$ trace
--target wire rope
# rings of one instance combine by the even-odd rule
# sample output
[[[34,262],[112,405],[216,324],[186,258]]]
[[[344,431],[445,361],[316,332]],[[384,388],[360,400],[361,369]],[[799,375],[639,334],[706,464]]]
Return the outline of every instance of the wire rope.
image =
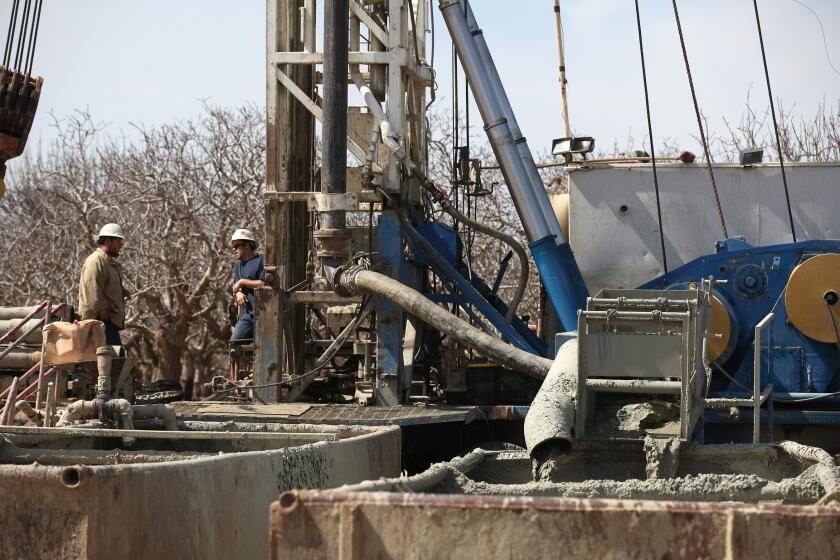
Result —
[[[712,167],[711,157],[702,121],[702,118],[697,98],[689,62],[682,28],[677,4],[677,0],[672,0],[673,8],[682,52],[691,93],[702,145],[706,158],[707,169],[709,173],[717,211],[724,237],[729,238],[728,232],[723,213],[719,195]]]
[[[656,199],[657,215],[664,273],[668,273],[667,257],[665,244],[664,231],[661,207],[661,200],[656,161],[649,96],[649,92],[646,71],[646,65],[643,42],[643,37],[640,16],[639,1],[635,0],[636,17],[641,63],[645,102],[652,168]]]
[[[775,108],[772,92],[765,48],[760,20],[759,10],[757,0],[753,0],[756,21],[764,71],[774,129],[777,150],[784,190],[793,243],[797,241],[788,184],[785,170],[778,123]]]

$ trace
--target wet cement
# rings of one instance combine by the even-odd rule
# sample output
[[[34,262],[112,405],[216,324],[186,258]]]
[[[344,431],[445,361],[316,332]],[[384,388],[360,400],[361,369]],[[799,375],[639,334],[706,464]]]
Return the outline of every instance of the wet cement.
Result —
[[[616,481],[610,480],[590,480],[562,483],[539,481],[522,484],[498,484],[475,481],[457,471],[452,471],[435,491],[463,494],[517,496],[546,496],[580,498],[636,499],[657,500],[721,502],[726,501],[749,502],[773,502],[789,504],[812,504],[819,500],[825,492],[812,466],[798,477],[777,482],[773,482],[751,474],[724,475],[716,474],[703,474],[678,478]]]
[[[674,439],[649,438],[645,446],[623,458],[622,452],[605,454],[596,450],[577,450],[551,455],[533,474],[535,480],[528,480],[528,472],[533,464],[527,454],[519,451],[487,454],[483,462],[468,473],[460,472],[453,463],[443,463],[436,466],[446,469],[446,475],[431,492],[484,495],[663,500],[684,501],[801,504],[815,504],[837,488],[834,480],[840,480],[840,468],[828,462],[826,453],[814,455],[813,448],[785,442],[786,446],[770,445],[685,445]],[[616,477],[614,472],[631,459],[636,456],[635,462],[648,462],[647,478]],[[793,448],[805,450],[792,456]]]
[[[658,438],[647,436],[644,441],[644,449],[646,465],[646,475],[648,479],[653,479],[672,478],[676,476],[679,460],[679,455],[682,443],[678,438]]]
[[[616,412],[616,418],[618,422],[618,428],[623,431],[636,431],[654,428],[659,428],[668,422],[678,419],[679,415],[679,406],[675,403],[658,400],[629,404],[622,407]]]

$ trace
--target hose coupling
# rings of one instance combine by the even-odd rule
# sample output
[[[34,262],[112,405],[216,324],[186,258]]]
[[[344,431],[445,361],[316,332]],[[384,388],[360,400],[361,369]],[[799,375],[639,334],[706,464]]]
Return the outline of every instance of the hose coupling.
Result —
[[[337,269],[333,276],[333,284],[335,293],[344,297],[349,297],[356,294],[357,290],[355,280],[358,273],[368,269],[364,265],[358,264],[352,265],[345,265]]]

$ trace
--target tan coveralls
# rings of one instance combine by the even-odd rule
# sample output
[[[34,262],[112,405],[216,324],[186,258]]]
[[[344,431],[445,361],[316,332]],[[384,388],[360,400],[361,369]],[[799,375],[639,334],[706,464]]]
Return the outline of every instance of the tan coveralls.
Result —
[[[79,313],[82,319],[91,319],[102,320],[102,315],[106,310],[110,315],[110,321],[120,329],[125,327],[125,293],[122,282],[122,274],[117,263],[99,248],[86,258],[82,267],[79,288]]]

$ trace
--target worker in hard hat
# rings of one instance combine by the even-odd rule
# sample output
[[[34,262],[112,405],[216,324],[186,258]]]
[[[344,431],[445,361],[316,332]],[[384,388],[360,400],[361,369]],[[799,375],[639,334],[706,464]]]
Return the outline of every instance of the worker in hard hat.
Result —
[[[96,239],[98,248],[86,258],[82,267],[79,286],[79,313],[82,319],[93,319],[102,321],[105,325],[106,343],[110,345],[122,345],[120,332],[125,326],[125,300],[128,294],[123,285],[123,276],[117,261],[124,244],[125,237],[122,229],[118,224],[110,223],[102,227]]]
[[[237,229],[232,236],[229,245],[233,249],[236,260],[234,268],[232,292],[239,310],[238,319],[234,327],[231,338],[231,342],[240,342],[252,340],[254,336],[254,328],[255,290],[264,285],[264,260],[262,256],[256,253],[257,243],[253,233],[247,229]]]

